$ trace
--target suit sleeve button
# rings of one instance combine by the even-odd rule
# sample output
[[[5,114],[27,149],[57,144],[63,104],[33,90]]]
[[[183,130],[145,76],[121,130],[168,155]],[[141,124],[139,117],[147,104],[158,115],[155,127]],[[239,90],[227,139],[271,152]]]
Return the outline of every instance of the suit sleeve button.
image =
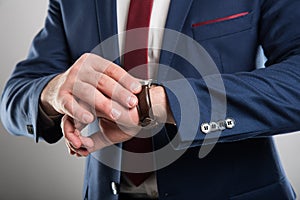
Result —
[[[226,128],[230,129],[234,128],[235,124],[235,120],[230,118],[229,118],[225,120],[226,124]]]
[[[201,131],[206,134],[210,133],[211,132],[211,128],[210,124],[206,123],[203,123],[201,126]]]
[[[210,132],[214,132],[219,130],[219,127],[217,123],[215,122],[211,122],[210,125]]]

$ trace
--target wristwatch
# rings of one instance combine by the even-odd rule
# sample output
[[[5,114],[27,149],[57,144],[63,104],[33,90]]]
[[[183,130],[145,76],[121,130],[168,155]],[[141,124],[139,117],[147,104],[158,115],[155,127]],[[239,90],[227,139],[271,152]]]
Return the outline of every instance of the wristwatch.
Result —
[[[139,125],[142,127],[151,127],[158,124],[153,114],[151,101],[150,96],[150,90],[151,86],[159,84],[154,83],[152,79],[148,80],[141,80],[142,88],[141,92],[137,94],[138,102],[137,109],[139,117]]]

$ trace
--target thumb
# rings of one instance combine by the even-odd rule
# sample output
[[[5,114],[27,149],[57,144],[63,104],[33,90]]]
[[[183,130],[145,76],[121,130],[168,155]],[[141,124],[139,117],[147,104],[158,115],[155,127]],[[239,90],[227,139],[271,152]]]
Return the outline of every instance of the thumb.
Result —
[[[79,137],[82,143],[82,145],[88,149],[92,148],[96,145],[95,144],[92,138],[88,137],[80,136]]]

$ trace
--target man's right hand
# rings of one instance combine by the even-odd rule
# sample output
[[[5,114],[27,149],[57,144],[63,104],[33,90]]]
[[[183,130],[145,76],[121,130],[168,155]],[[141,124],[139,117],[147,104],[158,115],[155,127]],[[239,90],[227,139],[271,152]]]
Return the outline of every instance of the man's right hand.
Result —
[[[94,54],[84,54],[65,72],[52,79],[44,89],[41,95],[40,101],[43,109],[49,116],[60,114],[66,115],[75,120],[83,124],[88,124],[94,121],[95,117],[99,117],[122,124],[131,125],[129,124],[136,125],[139,119],[135,112],[127,112],[136,106],[138,102],[137,98],[135,94],[139,93],[141,89],[141,85],[137,79],[130,75],[123,69],[119,66]]]

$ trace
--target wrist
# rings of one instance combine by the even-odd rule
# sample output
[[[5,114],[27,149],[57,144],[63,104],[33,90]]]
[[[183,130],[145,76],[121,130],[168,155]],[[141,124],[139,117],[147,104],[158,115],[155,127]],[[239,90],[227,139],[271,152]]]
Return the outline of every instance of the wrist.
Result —
[[[162,86],[158,86],[152,85],[149,91],[150,93],[150,98],[152,106],[152,111],[154,116],[157,120],[158,122],[162,123],[166,123],[175,124],[175,121],[172,114],[171,110],[170,110],[166,94],[164,89]]]
[[[53,116],[57,116],[61,114],[62,113],[57,112],[53,106],[53,99],[55,94],[54,93],[55,88],[57,84],[56,85],[56,81],[59,77],[59,75],[58,75],[49,82],[45,87],[42,92],[40,96],[40,106],[46,115],[50,117]]]

